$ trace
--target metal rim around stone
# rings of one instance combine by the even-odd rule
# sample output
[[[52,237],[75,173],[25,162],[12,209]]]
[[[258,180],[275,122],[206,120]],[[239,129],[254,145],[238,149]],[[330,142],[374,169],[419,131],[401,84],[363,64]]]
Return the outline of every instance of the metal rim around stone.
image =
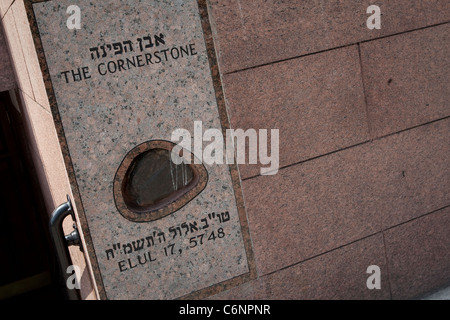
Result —
[[[168,197],[159,202],[155,206],[144,209],[137,209],[127,204],[123,191],[124,182],[127,178],[127,173],[130,166],[137,157],[153,149],[163,149],[171,152],[175,144],[169,141],[161,140],[152,140],[143,143],[133,148],[125,157],[119,167],[115,175],[113,189],[115,204],[120,214],[125,218],[133,222],[149,222],[157,220],[167,216],[179,210],[196,197],[205,189],[208,181],[208,172],[203,164],[188,164],[194,174],[194,179],[190,184],[172,194]]]

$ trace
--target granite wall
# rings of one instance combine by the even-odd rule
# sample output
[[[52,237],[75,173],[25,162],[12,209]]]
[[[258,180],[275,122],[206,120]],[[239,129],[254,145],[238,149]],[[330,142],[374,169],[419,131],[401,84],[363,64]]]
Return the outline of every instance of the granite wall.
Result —
[[[230,122],[233,128],[280,129],[280,171],[274,176],[260,176],[257,166],[241,165],[240,172],[257,272],[256,279],[210,298],[217,299],[402,299],[416,297],[450,283],[450,143],[450,90],[448,85],[450,72],[450,3],[444,0],[416,1],[319,1],[207,0]],[[41,73],[22,0],[5,0],[0,3],[0,11],[11,56],[43,188],[46,192],[46,202],[49,207],[62,203],[70,189]],[[72,257],[83,269],[82,294],[84,299],[95,298],[89,268],[80,252],[72,249]],[[376,3],[381,9],[381,29],[368,30],[366,7]],[[368,290],[366,269],[372,265],[380,266],[381,273],[381,289]]]
[[[416,297],[450,282],[450,118],[450,57],[450,3],[446,1],[315,1],[268,1],[210,0],[209,6],[231,125],[236,128],[278,128],[280,132],[280,172],[273,176],[260,176],[256,166],[244,165],[240,168],[258,275],[257,279],[240,287],[218,295],[213,298],[302,299],[400,299]],[[381,29],[368,30],[366,10],[373,3],[381,8]],[[366,268],[377,264],[381,271],[381,290],[368,290]]]

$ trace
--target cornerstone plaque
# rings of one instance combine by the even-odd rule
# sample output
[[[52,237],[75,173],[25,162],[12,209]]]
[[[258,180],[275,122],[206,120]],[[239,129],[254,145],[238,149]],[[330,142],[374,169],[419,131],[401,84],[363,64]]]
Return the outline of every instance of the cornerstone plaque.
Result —
[[[255,271],[238,172],[235,165],[178,165],[170,163],[171,135],[178,127],[194,132],[194,121],[201,121],[203,129],[214,128],[225,130],[229,127],[205,2],[201,0],[73,0],[49,1],[27,0],[26,7],[52,110],[73,192],[81,226],[101,299],[151,299],[202,298],[254,278]]]

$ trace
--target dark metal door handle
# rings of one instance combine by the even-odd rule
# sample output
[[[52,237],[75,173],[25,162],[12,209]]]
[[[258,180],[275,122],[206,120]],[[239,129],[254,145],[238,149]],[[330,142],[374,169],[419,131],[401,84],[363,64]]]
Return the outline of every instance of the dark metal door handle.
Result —
[[[54,210],[50,219],[49,226],[51,236],[58,258],[60,266],[66,282],[67,280],[67,268],[72,265],[68,247],[74,245],[81,247],[81,242],[79,233],[76,227],[74,211],[73,210],[70,197],[67,195],[67,201],[59,206]],[[66,235],[64,234],[63,225],[63,221],[68,215],[72,216],[74,230],[70,234]],[[69,300],[75,300],[79,299],[79,295],[78,290],[67,290]]]

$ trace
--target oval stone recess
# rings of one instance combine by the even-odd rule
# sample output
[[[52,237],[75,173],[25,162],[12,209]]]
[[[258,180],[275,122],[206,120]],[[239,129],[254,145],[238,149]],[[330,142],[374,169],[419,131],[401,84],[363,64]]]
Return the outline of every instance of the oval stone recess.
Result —
[[[206,186],[208,179],[208,173],[203,164],[174,164],[171,158],[171,153],[175,144],[171,142],[162,140],[153,140],[144,143],[132,149],[125,157],[116,173],[114,181],[114,197],[117,209],[125,218],[134,222],[147,222],[156,220],[164,217],[180,209],[199,194]],[[189,151],[183,150],[184,154]]]

